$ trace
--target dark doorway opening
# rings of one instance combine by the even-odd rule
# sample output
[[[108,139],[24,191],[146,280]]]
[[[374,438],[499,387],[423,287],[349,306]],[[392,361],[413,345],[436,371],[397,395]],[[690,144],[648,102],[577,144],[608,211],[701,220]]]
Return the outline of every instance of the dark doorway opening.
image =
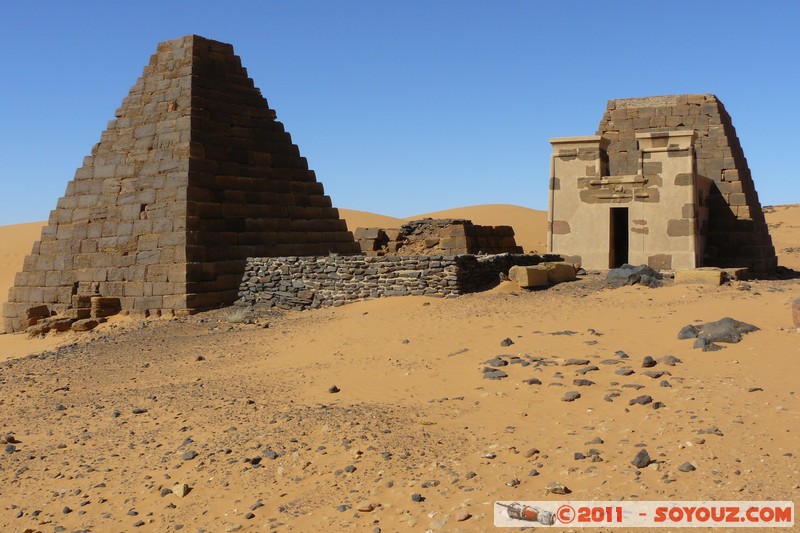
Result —
[[[628,262],[629,258],[628,254],[629,246],[629,219],[628,208],[610,208],[610,268],[616,268]]]

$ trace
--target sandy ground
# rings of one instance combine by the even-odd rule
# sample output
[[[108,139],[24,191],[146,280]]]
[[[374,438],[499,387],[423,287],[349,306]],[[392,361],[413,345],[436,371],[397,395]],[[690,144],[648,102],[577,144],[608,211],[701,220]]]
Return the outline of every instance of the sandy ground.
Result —
[[[791,319],[790,302],[800,294],[800,280],[736,282],[719,287],[685,286],[607,288],[599,276],[589,275],[576,282],[529,293],[506,281],[492,291],[448,299],[415,297],[389,298],[311,312],[252,314],[233,308],[179,319],[117,321],[80,336],[51,338],[63,344],[46,352],[23,335],[0,335],[0,352],[8,339],[29,347],[29,355],[0,362],[0,436],[10,433],[20,442],[0,456],[0,528],[4,531],[270,531],[491,531],[493,500],[562,500],[544,491],[552,480],[568,486],[572,500],[791,500],[798,491],[800,343]],[[761,329],[715,353],[692,350],[692,341],[676,339],[681,327],[726,316],[754,324]],[[800,218],[800,208],[793,205],[767,213],[777,248],[791,249]],[[484,380],[483,369],[498,355],[507,378]],[[643,446],[655,463],[638,470],[630,462]],[[653,397],[650,405],[629,404],[642,394]],[[652,368],[641,368],[648,354],[660,362]],[[799,253],[787,250],[780,260],[797,261]],[[573,402],[561,401],[572,390],[582,395]],[[670,367],[663,358],[670,354],[682,361]],[[691,473],[677,469],[687,461],[697,468]],[[185,483],[191,489],[183,497],[176,493]]]

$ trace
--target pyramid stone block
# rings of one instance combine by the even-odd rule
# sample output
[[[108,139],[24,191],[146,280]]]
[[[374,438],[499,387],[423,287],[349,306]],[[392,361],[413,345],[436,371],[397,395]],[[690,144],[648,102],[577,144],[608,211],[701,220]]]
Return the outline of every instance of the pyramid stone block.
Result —
[[[3,312],[6,331],[19,331],[28,326],[28,309],[43,305],[60,315],[73,307],[73,296],[118,298],[123,311],[182,313],[217,307],[235,301],[247,256],[359,254],[359,247],[300,152],[242,66],[231,45],[192,35],[159,44],[154,55],[70,183],[16,278]]]

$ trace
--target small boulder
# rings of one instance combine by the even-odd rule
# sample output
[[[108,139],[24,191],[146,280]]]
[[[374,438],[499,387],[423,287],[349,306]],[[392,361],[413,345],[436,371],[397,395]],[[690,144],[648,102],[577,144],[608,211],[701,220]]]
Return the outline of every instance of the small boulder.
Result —
[[[545,488],[546,492],[550,494],[564,495],[568,494],[572,492],[569,488],[562,484],[558,482],[549,482]]]
[[[651,463],[651,459],[646,449],[642,447],[637,454],[631,462],[634,466],[640,469],[647,467]]]
[[[561,399],[562,401],[567,402],[572,402],[581,397],[580,393],[576,391],[567,391]]]
[[[630,285],[639,284],[653,288],[661,286],[662,275],[657,271],[646,265],[641,265],[635,266],[628,264],[621,265],[621,267],[609,270],[606,276],[606,281],[614,288],[619,288],[623,286]]]

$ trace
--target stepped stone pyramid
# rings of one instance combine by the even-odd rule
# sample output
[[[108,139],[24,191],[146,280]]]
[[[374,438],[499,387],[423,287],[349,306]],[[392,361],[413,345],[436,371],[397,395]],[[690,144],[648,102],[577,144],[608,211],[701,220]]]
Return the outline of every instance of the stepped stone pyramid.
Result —
[[[170,314],[212,308],[235,301],[247,257],[344,254],[360,253],[359,247],[300,152],[242,66],[231,45],[192,35],[159,44],[149,63],[66,190],[10,290],[3,314],[6,331],[21,331],[50,312],[80,319],[90,312],[91,302],[118,298],[120,310],[144,313]]]
[[[609,176],[641,173],[636,134],[682,130],[695,130],[697,137],[694,146],[697,165],[697,175],[712,180],[704,261],[704,265],[724,267],[748,267],[757,272],[771,272],[777,267],[777,258],[749,168],[730,116],[720,100],[713,94],[691,94],[610,100],[596,133],[609,141],[607,149]]]

